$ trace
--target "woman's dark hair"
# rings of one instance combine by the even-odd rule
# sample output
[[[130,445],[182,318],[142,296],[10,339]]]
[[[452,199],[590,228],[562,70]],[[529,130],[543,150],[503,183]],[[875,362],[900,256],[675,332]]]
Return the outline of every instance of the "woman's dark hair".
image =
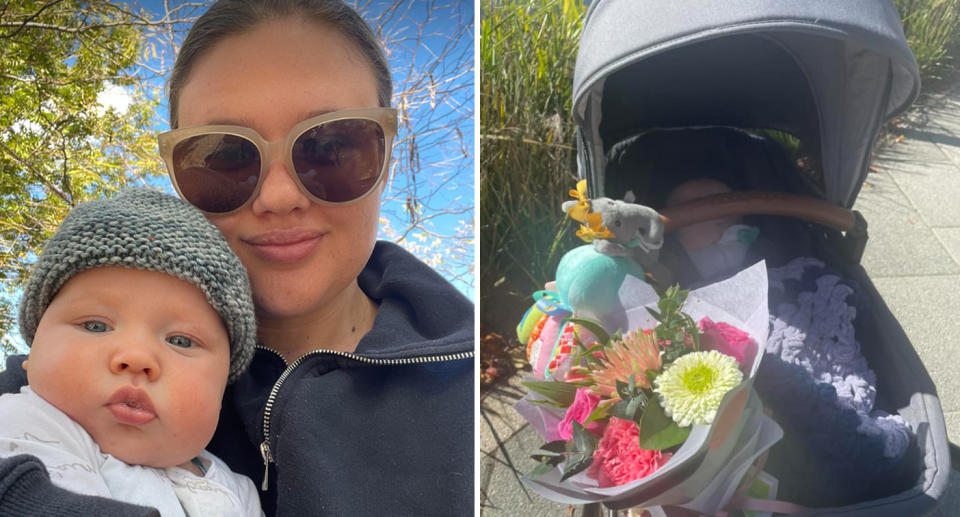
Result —
[[[377,84],[378,100],[381,107],[390,107],[392,94],[392,81],[386,59],[379,41],[369,26],[355,10],[340,0],[219,0],[196,21],[185,38],[176,60],[169,82],[170,129],[178,128],[179,96],[196,60],[205,52],[225,37],[246,32],[268,21],[294,16],[298,16],[308,21],[327,25],[336,29],[345,37],[353,43],[370,64]]]

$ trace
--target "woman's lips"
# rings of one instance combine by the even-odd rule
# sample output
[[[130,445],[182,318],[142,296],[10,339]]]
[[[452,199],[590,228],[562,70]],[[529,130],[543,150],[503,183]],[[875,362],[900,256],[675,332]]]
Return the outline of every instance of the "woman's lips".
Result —
[[[106,406],[119,423],[139,427],[147,424],[157,418],[156,412],[149,396],[142,390],[128,386],[118,389],[108,400]]]
[[[295,263],[310,255],[320,243],[324,234],[320,232],[308,230],[278,230],[243,239],[245,243],[249,245],[255,254],[265,261],[283,264]]]

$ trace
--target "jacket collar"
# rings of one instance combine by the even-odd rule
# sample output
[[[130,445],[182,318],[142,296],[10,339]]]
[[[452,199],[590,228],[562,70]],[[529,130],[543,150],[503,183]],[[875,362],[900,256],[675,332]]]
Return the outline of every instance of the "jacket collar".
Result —
[[[378,240],[370,259],[358,278],[358,284],[365,294],[379,303],[379,309],[372,329],[358,343],[356,353],[373,358],[388,359],[449,354],[474,350],[474,306],[468,299],[431,268],[394,243]]]

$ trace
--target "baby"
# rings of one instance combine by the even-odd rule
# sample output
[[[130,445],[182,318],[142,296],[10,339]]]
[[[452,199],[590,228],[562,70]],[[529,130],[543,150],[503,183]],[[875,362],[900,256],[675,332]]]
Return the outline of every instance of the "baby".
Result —
[[[250,479],[232,472],[222,461],[204,450],[216,427],[225,386],[245,369],[253,355],[256,333],[253,304],[245,270],[216,228],[191,206],[171,196],[144,189],[132,189],[110,199],[75,206],[39,256],[23,293],[19,316],[20,332],[32,350],[24,363],[29,383],[20,393],[0,395],[0,456],[31,454],[41,458],[54,484],[77,493],[103,496],[158,509],[163,516],[262,515],[256,490]]]
[[[756,228],[740,224],[740,219],[736,217],[727,217],[691,225],[677,230],[676,237],[703,279],[716,280],[723,276],[736,272],[741,268],[751,244],[756,240],[758,233]],[[731,192],[730,188],[720,181],[709,179],[697,179],[682,183],[669,193],[666,203],[668,207],[711,195]]]

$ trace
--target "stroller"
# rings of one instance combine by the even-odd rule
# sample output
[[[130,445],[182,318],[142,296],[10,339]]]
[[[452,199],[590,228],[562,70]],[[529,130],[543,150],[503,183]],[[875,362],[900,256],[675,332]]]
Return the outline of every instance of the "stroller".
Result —
[[[691,8],[682,3],[627,0],[599,0],[590,5],[582,33],[573,86],[573,115],[576,122],[579,178],[587,179],[590,197],[623,198],[629,189],[641,203],[661,211],[669,228],[725,216],[742,215],[776,242],[758,256],[776,267],[797,256],[815,256],[854,282],[869,309],[854,322],[863,355],[878,377],[877,407],[901,416],[914,432],[915,443],[897,483],[867,487],[858,500],[840,502],[805,490],[807,480],[771,451],[767,469],[780,480],[780,499],[792,500],[812,509],[804,515],[836,515],[869,517],[922,515],[932,510],[947,487],[951,457],[941,408],[934,385],[911,344],[859,263],[867,238],[865,219],[851,209],[866,176],[874,141],[883,122],[906,109],[919,93],[918,67],[903,37],[897,12],[888,2],[875,0],[809,0],[797,1],[741,0]],[[687,180],[706,177],[729,184],[734,193],[685,204],[678,210],[665,207],[668,192]],[[695,286],[701,279],[669,238],[660,257],[683,286]]]

